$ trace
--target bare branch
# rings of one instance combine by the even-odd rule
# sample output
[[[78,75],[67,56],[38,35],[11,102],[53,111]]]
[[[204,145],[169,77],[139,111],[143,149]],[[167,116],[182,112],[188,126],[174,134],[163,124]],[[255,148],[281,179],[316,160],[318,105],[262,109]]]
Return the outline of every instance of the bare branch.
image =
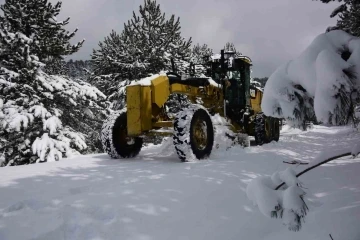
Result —
[[[296,177],[299,177],[309,171],[321,165],[336,159],[343,157],[352,155],[352,153],[350,152],[346,152],[348,153],[344,153],[330,158],[328,158],[323,161],[321,161],[321,162],[306,169],[296,175]],[[283,183],[282,183],[274,189],[277,190],[281,188],[281,187],[285,185],[284,181]]]
[[[295,165],[308,165],[309,163],[298,161],[294,160],[290,162],[286,161],[283,161],[283,163]]]

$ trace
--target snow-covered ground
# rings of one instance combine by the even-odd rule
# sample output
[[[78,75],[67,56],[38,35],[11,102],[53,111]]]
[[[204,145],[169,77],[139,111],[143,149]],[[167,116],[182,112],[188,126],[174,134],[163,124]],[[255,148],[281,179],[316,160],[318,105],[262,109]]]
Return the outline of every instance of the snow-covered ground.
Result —
[[[310,161],[321,151],[346,147],[360,140],[360,135],[349,128],[337,127],[331,128],[316,126],[311,131],[303,132],[285,126],[279,142],[244,149],[239,147],[233,148],[228,151],[216,150],[210,159],[193,163],[180,163],[170,142],[166,142],[160,146],[145,147],[137,158],[126,160],[111,160],[106,154],[83,156],[56,162],[25,166],[0,168],[0,240],[55,239],[100,239],[143,240],[196,239],[217,240],[221,239],[272,240],[331,240],[329,233],[336,240],[360,240],[360,158],[337,160],[315,169],[299,178],[305,184],[310,211],[300,232],[291,232],[281,224],[281,220],[265,218],[246,196],[246,185],[254,178],[271,174],[289,167],[283,161],[301,160]],[[294,169],[299,172],[305,166],[299,166]]]

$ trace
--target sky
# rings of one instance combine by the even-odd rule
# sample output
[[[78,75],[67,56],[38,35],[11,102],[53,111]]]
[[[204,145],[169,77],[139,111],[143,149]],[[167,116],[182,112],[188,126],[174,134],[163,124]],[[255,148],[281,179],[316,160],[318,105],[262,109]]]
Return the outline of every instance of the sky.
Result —
[[[253,62],[253,77],[268,77],[282,64],[294,58],[302,52],[318,34],[323,33],[327,27],[336,23],[336,19],[328,17],[339,3],[324,4],[318,1],[308,0],[157,0],[168,18],[173,14],[180,18],[182,35],[186,38],[192,37],[193,44],[207,44],[217,53],[228,42],[233,42],[239,52],[250,57]],[[97,49],[100,42],[114,30],[119,33],[123,30],[123,24],[132,18],[132,11],[138,12],[139,6],[143,4],[143,0],[62,0],[62,11],[58,18],[60,20],[70,17],[70,22],[67,26],[67,30],[79,29],[72,43],[85,39],[82,49],[68,58],[85,60],[90,58],[93,49]],[[6,0],[0,0],[1,5]],[[54,3],[58,1],[49,0]]]

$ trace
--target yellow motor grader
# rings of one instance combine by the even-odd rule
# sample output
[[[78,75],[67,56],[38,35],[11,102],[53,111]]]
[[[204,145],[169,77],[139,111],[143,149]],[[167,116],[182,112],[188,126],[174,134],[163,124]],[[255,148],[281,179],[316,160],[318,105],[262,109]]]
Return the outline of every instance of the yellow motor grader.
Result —
[[[255,137],[256,144],[261,145],[273,140],[278,141],[280,129],[279,119],[265,116],[261,111],[261,102],[263,93],[260,89],[250,85],[250,69],[252,65],[251,59],[245,56],[236,56],[231,52],[226,53],[222,49],[220,54],[213,56],[209,62],[206,77],[191,77],[183,78],[175,72],[154,75],[136,82],[126,87],[126,108],[114,112],[105,122],[102,127],[101,138],[104,150],[113,158],[130,158],[136,156],[142,148],[144,137],[151,135],[169,134],[173,136],[173,143],[180,159],[185,162],[191,159],[203,159],[209,157],[214,146],[214,125],[210,116],[217,114],[225,118],[232,133],[229,137],[236,141],[238,135],[245,134]],[[185,94],[192,104],[172,117],[167,114],[165,106],[171,94]]]

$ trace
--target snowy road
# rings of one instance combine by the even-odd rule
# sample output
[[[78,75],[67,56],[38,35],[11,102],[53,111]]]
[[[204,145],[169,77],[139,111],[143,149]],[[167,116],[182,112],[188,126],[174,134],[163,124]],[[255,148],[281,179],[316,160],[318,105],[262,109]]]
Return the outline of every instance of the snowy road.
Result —
[[[90,239],[153,240],[184,239],[228,240],[233,239],[256,240],[293,240],[316,239],[330,240],[329,233],[336,240],[360,240],[360,159],[335,161],[309,172],[300,178],[307,188],[310,211],[302,230],[296,233],[290,232],[281,224],[281,220],[268,219],[247,199],[245,191],[248,182],[257,176],[270,175],[274,172],[284,169],[289,166],[281,162],[285,160],[312,160],[319,151],[344,147],[360,139],[360,135],[347,128],[336,128],[317,127],[307,132],[284,128],[280,141],[259,147],[235,148],[225,152],[220,150],[214,152],[211,159],[194,163],[180,163],[171,144],[145,148],[136,159],[126,160],[111,160],[104,154],[79,157],[58,162],[27,166],[0,168],[0,240],[55,239]],[[296,172],[304,168],[297,166]]]

